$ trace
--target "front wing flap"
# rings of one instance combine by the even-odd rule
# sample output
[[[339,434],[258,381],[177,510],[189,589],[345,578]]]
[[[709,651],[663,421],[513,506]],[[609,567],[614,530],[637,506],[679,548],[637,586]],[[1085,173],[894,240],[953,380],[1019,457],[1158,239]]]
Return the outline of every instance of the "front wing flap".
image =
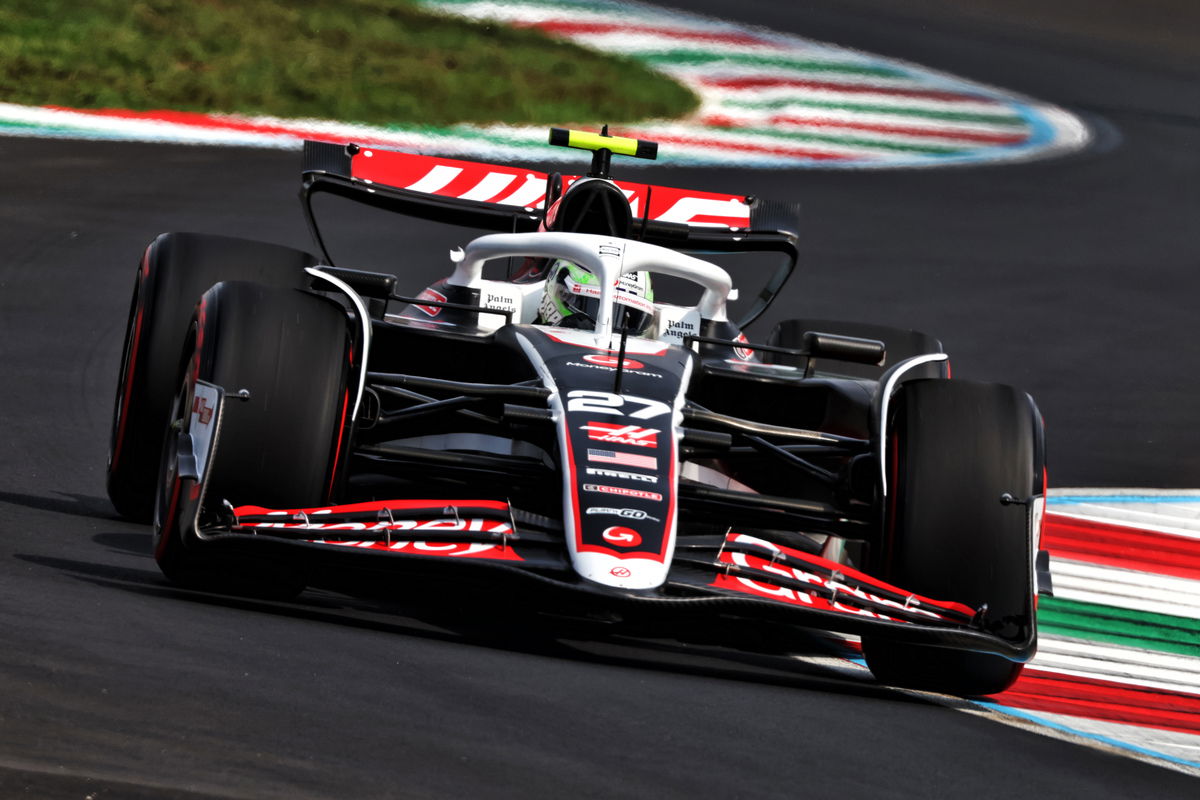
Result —
[[[272,509],[250,505],[235,507],[220,526],[208,526],[203,535],[206,542],[219,547],[282,547],[319,561],[324,556],[357,561],[375,572],[384,567],[401,575],[431,575],[489,585],[526,582],[527,588],[567,592],[593,606],[619,613],[623,608],[672,613],[712,614],[774,621],[854,634],[871,631],[905,641],[998,654],[1019,662],[1032,656],[1033,642],[1012,642],[981,630],[981,614],[961,603],[924,597],[886,583],[846,565],[761,538],[732,531],[722,536],[683,537],[666,584],[653,591],[618,590],[581,579],[571,570],[559,521],[517,510],[501,500],[415,499],[366,502],[306,509]]]

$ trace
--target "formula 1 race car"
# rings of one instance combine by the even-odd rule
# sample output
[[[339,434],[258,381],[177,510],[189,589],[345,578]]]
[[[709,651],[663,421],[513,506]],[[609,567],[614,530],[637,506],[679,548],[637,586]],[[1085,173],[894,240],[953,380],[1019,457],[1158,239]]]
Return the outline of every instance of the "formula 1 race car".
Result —
[[[1008,687],[1036,648],[1035,595],[1049,586],[1045,555],[1038,550],[1045,491],[1043,427],[1031,397],[1008,386],[953,380],[939,341],[914,331],[833,320],[786,320],[755,344],[743,332],[772,302],[797,262],[796,207],[763,199],[617,181],[609,177],[613,154],[654,158],[653,142],[554,128],[550,142],[592,151],[591,170],[582,177],[324,142],[305,143],[302,201],[320,256],[273,244],[196,233],[166,233],[149,245],[138,267],[118,385],[108,468],[108,494],[122,515],[154,523],[154,556],[170,581],[203,589],[289,595],[333,568],[412,585],[482,587],[496,597],[528,597],[616,620],[654,618],[811,628],[860,635],[866,663],[885,683],[969,695],[994,693]],[[441,280],[400,290],[406,275],[334,266],[327,227],[313,209],[329,197],[423,227],[450,224],[461,237]],[[751,254],[775,260],[761,291],[740,302],[738,259]]]

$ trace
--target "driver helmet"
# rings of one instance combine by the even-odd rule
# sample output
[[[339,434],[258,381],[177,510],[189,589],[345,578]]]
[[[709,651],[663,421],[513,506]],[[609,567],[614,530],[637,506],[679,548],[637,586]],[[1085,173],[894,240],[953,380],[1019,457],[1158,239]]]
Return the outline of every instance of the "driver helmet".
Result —
[[[587,269],[566,260],[557,259],[550,265],[536,323],[571,328],[594,328],[601,295],[599,278]],[[654,322],[653,292],[649,275],[646,271],[623,274],[617,284],[615,295],[616,306],[613,323],[614,332],[627,330],[630,335],[644,335]]]

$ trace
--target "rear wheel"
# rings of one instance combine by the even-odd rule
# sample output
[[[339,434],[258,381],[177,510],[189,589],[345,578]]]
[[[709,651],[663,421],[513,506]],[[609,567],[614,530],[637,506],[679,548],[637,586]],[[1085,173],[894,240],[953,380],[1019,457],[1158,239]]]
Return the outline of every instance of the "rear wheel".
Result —
[[[195,531],[195,519],[224,505],[251,504],[284,509],[320,506],[328,500],[349,400],[347,385],[347,321],[344,311],[330,300],[303,292],[240,282],[219,283],[203,295],[192,322],[161,460],[155,520],[155,558],[166,577],[192,587],[274,596],[293,594],[303,588],[303,577],[286,564],[212,557]],[[188,431],[196,401],[197,380],[221,386],[227,393],[219,421],[219,435],[207,467],[208,481],[201,496],[201,485],[181,468],[181,455],[189,455],[188,442],[179,435]]]
[[[107,472],[107,491],[117,512],[133,520],[149,522],[152,516],[164,426],[176,392],[177,367],[195,303],[203,292],[223,279],[239,278],[277,287],[301,287],[305,281],[304,268],[316,262],[309,254],[282,246],[227,237],[187,233],[168,233],[160,235],[147,249],[138,267],[128,321],[114,407]]]
[[[889,448],[889,500],[885,522],[886,538],[875,561],[875,572],[892,584],[931,598],[958,601],[976,609],[986,604],[984,630],[1014,642],[1031,641],[1035,634],[1031,545],[1027,505],[1000,501],[1005,493],[1022,502],[1043,492],[1040,419],[1029,397],[1008,386],[948,380],[918,380],[904,384],[894,399]],[[1018,676],[1023,666],[1002,656],[899,642],[874,635],[863,635],[863,651],[870,670],[884,683],[961,695],[986,695],[1005,690]]]

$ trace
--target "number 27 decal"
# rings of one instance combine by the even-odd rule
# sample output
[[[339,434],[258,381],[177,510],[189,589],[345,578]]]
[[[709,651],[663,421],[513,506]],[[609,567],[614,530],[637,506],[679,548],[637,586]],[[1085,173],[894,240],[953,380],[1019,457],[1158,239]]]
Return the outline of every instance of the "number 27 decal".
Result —
[[[570,390],[568,394],[567,411],[624,416],[642,420],[651,419],[671,412],[671,406],[663,402],[630,395],[620,395],[608,392],[587,390]],[[622,410],[628,404],[641,407],[628,413]]]

